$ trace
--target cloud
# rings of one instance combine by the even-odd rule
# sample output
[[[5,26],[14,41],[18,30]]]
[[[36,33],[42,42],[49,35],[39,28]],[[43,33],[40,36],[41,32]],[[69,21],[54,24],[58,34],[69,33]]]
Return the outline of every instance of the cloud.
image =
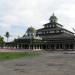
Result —
[[[17,34],[21,36],[23,35],[24,32],[25,34],[26,29],[31,26],[35,27],[37,29],[43,27],[43,24],[47,23],[48,21],[49,23],[49,19],[53,12],[55,12],[55,15],[58,17],[59,21],[57,21],[64,25],[64,27],[70,29],[68,30],[72,30],[72,27],[75,27],[74,24],[75,26],[75,10],[74,12],[75,6],[75,0],[56,0],[58,1],[54,0],[0,0],[0,34],[3,35],[4,35],[6,31],[9,31],[13,36],[12,40],[13,39],[15,35],[17,38]],[[25,30],[24,28],[25,26]],[[2,32],[4,33],[1,33]]]
[[[64,26],[66,28],[72,31],[73,31],[72,28],[75,27],[75,20],[74,22],[75,18],[75,9],[74,11],[75,7],[75,3],[69,2],[71,3],[66,3],[62,4],[58,10],[56,10],[56,12],[60,19],[59,20]]]

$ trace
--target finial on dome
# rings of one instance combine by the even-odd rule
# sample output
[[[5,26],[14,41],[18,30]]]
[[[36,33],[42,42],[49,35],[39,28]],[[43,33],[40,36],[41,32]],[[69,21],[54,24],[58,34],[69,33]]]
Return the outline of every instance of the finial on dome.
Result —
[[[54,13],[53,11],[53,15],[54,17]]]

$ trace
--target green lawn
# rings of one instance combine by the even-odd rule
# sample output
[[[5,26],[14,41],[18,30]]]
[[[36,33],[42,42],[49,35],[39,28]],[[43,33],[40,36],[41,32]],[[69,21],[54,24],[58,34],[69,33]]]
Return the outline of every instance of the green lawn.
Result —
[[[8,60],[15,59],[23,57],[32,57],[39,56],[39,53],[37,52],[0,52],[0,60]]]

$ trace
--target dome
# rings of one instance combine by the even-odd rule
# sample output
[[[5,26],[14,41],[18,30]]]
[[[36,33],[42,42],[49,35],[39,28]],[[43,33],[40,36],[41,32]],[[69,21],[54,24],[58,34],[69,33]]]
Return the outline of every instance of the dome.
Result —
[[[26,32],[27,33],[35,33],[36,31],[33,27],[29,27]]]
[[[57,18],[54,14],[54,12],[52,16],[51,16],[49,20],[51,21],[49,22],[57,22]]]

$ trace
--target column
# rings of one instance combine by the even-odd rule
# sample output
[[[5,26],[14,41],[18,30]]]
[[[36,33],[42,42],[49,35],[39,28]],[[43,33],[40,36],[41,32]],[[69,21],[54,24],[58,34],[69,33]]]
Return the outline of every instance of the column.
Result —
[[[63,43],[63,48],[65,51],[65,43]]]
[[[45,46],[45,49],[47,49],[47,43]]]
[[[33,51],[35,49],[33,44],[32,47]]]
[[[56,44],[54,44],[54,48],[56,51]]]
[[[22,44],[20,44],[21,48],[22,50]]]
[[[49,49],[51,49],[51,44],[49,44]]]
[[[61,43],[59,43],[59,49],[61,49]]]
[[[38,45],[38,49],[40,50],[40,45]]]
[[[36,50],[36,46],[35,44],[35,48]]]
[[[17,45],[17,50],[19,47],[19,45]]]
[[[68,49],[72,49],[70,47],[70,42],[68,45]]]
[[[29,46],[29,51],[30,49],[30,44]]]
[[[41,50],[41,46],[40,44],[40,48]]]
[[[73,44],[74,46],[74,51],[75,49],[75,43]]]

